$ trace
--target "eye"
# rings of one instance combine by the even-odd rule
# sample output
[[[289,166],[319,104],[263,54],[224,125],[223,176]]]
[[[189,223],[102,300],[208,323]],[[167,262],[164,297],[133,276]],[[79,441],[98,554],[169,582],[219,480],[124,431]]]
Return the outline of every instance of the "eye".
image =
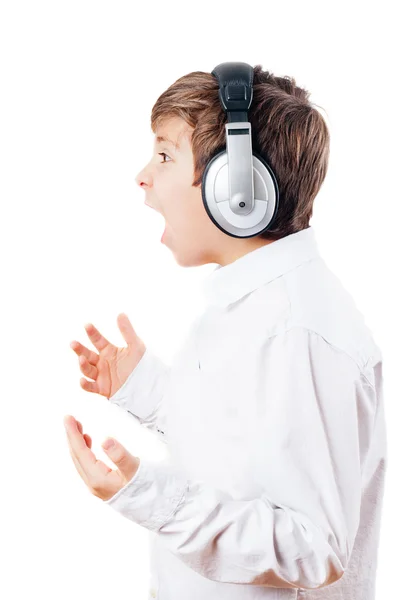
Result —
[[[162,152],[157,154],[160,154],[158,155],[164,156],[168,156],[168,158],[170,158],[166,153]],[[163,164],[164,164],[169,161],[166,161],[165,160],[160,163]]]

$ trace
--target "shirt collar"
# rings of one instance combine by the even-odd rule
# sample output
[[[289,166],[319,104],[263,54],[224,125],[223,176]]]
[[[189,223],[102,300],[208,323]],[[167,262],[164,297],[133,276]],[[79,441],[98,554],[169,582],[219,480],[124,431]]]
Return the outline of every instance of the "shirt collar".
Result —
[[[202,283],[202,291],[205,301],[210,304],[225,307],[258,288],[262,285],[269,282],[305,262],[319,256],[318,246],[313,226],[276,240],[269,244],[259,247],[228,264],[223,266],[219,265],[209,274],[205,277]]]

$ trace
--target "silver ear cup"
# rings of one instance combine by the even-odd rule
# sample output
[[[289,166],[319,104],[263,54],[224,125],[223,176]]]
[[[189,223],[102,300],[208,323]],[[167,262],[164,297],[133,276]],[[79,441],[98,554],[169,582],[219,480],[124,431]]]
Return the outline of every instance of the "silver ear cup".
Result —
[[[279,201],[278,185],[273,172],[262,157],[253,151],[254,204],[253,210],[248,215],[237,215],[231,209],[229,203],[228,156],[226,151],[222,151],[213,157],[207,165],[202,178],[202,197],[205,209],[213,222],[225,233],[234,237],[246,238],[258,235],[269,228],[277,212]]]

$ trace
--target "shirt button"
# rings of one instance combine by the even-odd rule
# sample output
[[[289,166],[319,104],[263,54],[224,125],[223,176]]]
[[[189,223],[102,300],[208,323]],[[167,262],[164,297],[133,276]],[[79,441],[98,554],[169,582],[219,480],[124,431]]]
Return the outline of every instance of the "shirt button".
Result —
[[[151,597],[154,598],[156,597],[156,590],[153,588],[151,588],[150,593]]]

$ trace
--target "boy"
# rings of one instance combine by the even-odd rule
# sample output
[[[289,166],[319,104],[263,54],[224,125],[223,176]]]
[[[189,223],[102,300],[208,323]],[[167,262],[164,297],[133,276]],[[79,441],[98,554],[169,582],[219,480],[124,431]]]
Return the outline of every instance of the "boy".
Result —
[[[155,136],[153,157],[136,178],[144,191],[146,204],[164,216],[166,225],[162,240],[182,267],[217,263],[217,267],[204,281],[205,310],[195,321],[170,366],[163,363],[138,337],[126,315],[120,314],[117,321],[128,347],[116,348],[91,324],[85,328],[99,354],[74,341],[73,348],[79,356],[81,372],[94,381],[80,380],[84,390],[104,395],[133,416],[168,445],[172,464],[159,464],[143,459],[136,463],[117,442],[113,461],[125,467],[125,480],[102,500],[121,514],[151,531],[151,596],[168,600],[325,599],[370,600],[374,598],[379,532],[386,466],[386,437],[383,398],[382,356],[352,299],[319,254],[314,230],[309,224],[314,200],[328,171],[329,133],[322,117],[293,79],[276,77],[256,65],[253,74],[253,101],[247,117],[252,126],[252,148],[267,158],[278,180],[280,203],[271,227],[257,236],[243,238],[227,235],[210,219],[200,195],[203,171],[209,159],[226,146],[225,117],[218,95],[218,83],[211,73],[195,72],[182,77],[160,96],[152,110],[151,123]],[[92,440],[85,433],[87,448]]]

